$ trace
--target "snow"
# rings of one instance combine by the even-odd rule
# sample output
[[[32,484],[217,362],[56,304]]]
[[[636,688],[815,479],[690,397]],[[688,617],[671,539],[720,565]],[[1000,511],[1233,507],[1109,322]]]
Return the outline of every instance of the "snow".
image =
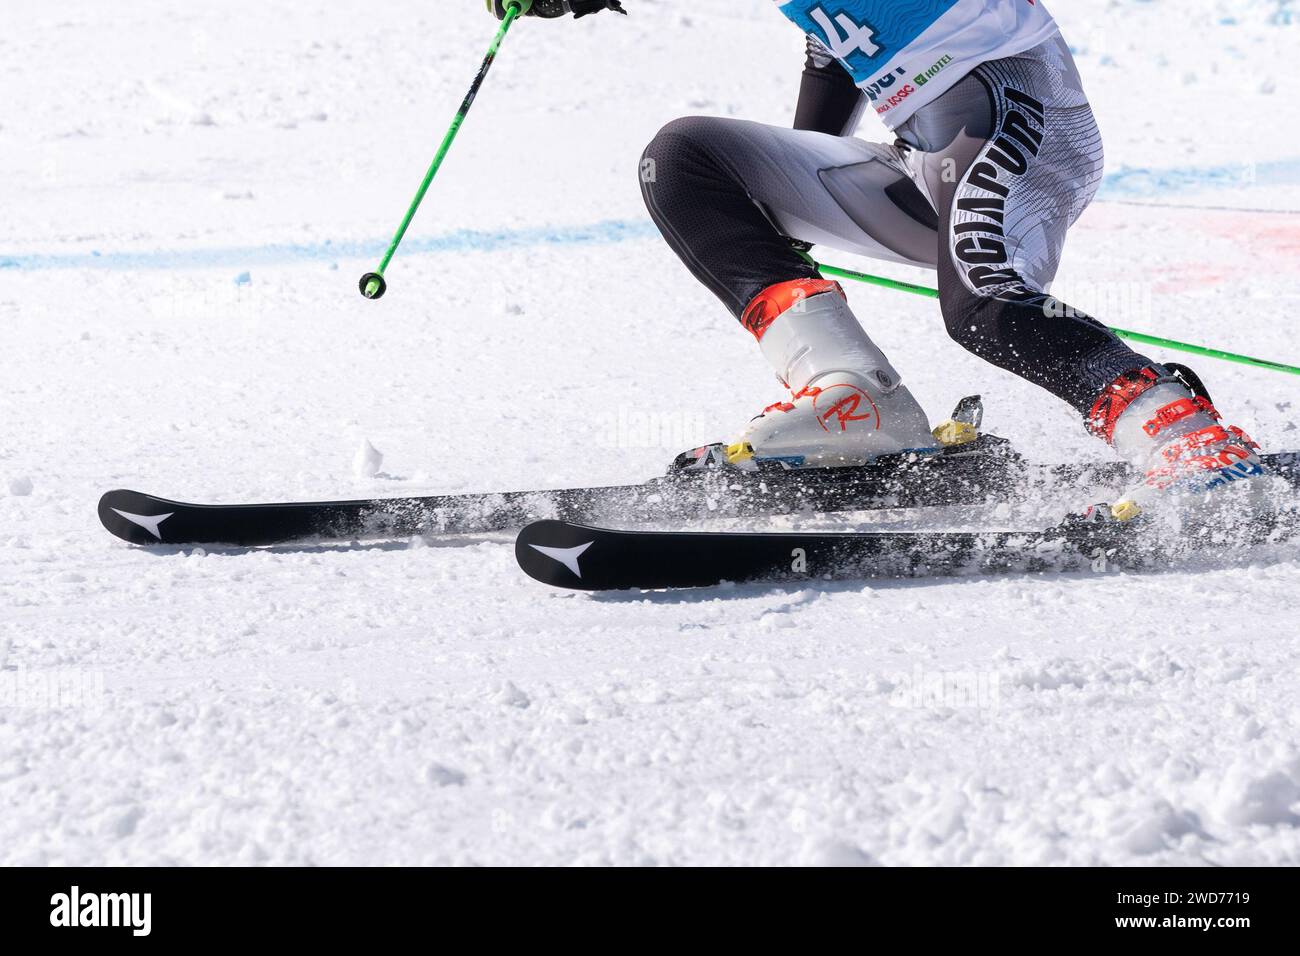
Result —
[[[353,458],[353,475],[358,478],[377,476],[380,472],[384,455],[366,439],[362,439],[356,453]]]
[[[544,590],[516,570],[510,536],[252,550],[133,549],[107,536],[94,518],[98,495],[113,486],[210,501],[357,497],[625,482],[657,474],[677,450],[724,436],[777,396],[753,345],[647,228],[635,176],[641,148],[663,122],[691,111],[789,121],[801,41],[766,0],[629,1],[632,16],[517,25],[390,273],[387,297],[366,302],[355,286],[381,255],[494,29],[478,3],[240,0],[200,4],[19,3],[24,29],[0,31],[0,208],[0,352],[6,360],[0,406],[0,694],[0,862],[8,864],[198,863],[1300,864],[1300,680],[1295,552],[1211,572],[715,589],[679,594],[578,595]],[[1193,0],[1068,4],[1055,5],[1107,135],[1109,181],[1072,237],[1060,282],[1105,304],[1112,324],[1297,363],[1292,318],[1300,291],[1300,14],[1286,0]],[[932,302],[859,286],[852,303],[936,419],[968,392],[986,395],[987,427],[1041,460],[1104,456],[1062,406],[961,351],[945,337]],[[1297,448],[1295,378],[1198,359],[1219,404],[1273,450]]]
[[[8,480],[8,490],[10,495],[17,497],[23,497],[32,494],[34,487],[32,480],[26,476],[17,476]]]

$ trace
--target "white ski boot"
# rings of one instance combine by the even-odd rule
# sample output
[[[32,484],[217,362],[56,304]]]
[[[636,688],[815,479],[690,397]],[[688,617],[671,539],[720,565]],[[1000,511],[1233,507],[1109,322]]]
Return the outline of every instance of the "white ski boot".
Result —
[[[770,406],[750,423],[737,442],[727,447],[728,462],[777,461],[790,468],[864,465],[883,455],[911,452],[927,454],[938,451],[941,444],[930,429],[927,417],[879,348],[875,346],[851,312],[840,284],[828,280],[800,279],[767,288],[747,309],[741,321],[756,337],[763,355],[792,394],[789,399]],[[974,429],[967,435],[956,435],[949,445],[974,438]]]
[[[1195,516],[1217,517],[1226,511],[1251,512],[1260,504],[1256,499],[1265,493],[1267,472],[1259,456],[1259,445],[1238,427],[1220,425],[1221,416],[1207,397],[1196,394],[1183,379],[1148,368],[1126,374],[1110,385],[1093,406],[1088,424],[1092,432],[1112,444],[1118,453],[1136,467],[1143,478],[1112,507],[1112,516],[1127,522],[1145,511],[1158,510],[1176,517]],[[1247,486],[1241,495],[1224,493],[1229,486]]]

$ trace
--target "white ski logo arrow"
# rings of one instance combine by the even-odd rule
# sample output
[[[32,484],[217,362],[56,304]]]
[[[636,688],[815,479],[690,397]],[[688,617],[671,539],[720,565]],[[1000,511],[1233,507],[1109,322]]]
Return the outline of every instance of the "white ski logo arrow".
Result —
[[[588,550],[595,542],[593,541],[573,548],[563,549],[530,544],[530,547],[564,565],[580,579],[582,575],[577,559]]]
[[[147,530],[157,539],[161,542],[162,538],[159,528],[162,522],[171,517],[175,513],[170,513],[153,516],[144,516],[130,513],[116,508],[110,509],[123,518]]]

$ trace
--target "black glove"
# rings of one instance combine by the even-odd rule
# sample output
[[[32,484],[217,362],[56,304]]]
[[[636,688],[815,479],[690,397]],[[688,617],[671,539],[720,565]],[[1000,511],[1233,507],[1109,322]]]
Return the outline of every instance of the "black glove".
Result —
[[[575,18],[609,9],[626,16],[626,12],[622,7],[620,0],[534,0],[525,15],[546,18],[557,18],[571,12]],[[496,15],[498,19],[504,19],[511,0],[487,0],[487,8]]]

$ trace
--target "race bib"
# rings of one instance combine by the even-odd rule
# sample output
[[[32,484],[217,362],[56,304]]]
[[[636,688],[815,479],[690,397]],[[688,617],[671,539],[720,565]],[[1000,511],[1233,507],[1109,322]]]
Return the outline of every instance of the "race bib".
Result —
[[[820,39],[831,53],[847,68],[859,84],[866,84],[884,70],[889,62],[916,40],[948,11],[958,4],[960,0],[915,0],[905,3],[898,0],[789,0],[780,4],[781,12],[808,34]]]

